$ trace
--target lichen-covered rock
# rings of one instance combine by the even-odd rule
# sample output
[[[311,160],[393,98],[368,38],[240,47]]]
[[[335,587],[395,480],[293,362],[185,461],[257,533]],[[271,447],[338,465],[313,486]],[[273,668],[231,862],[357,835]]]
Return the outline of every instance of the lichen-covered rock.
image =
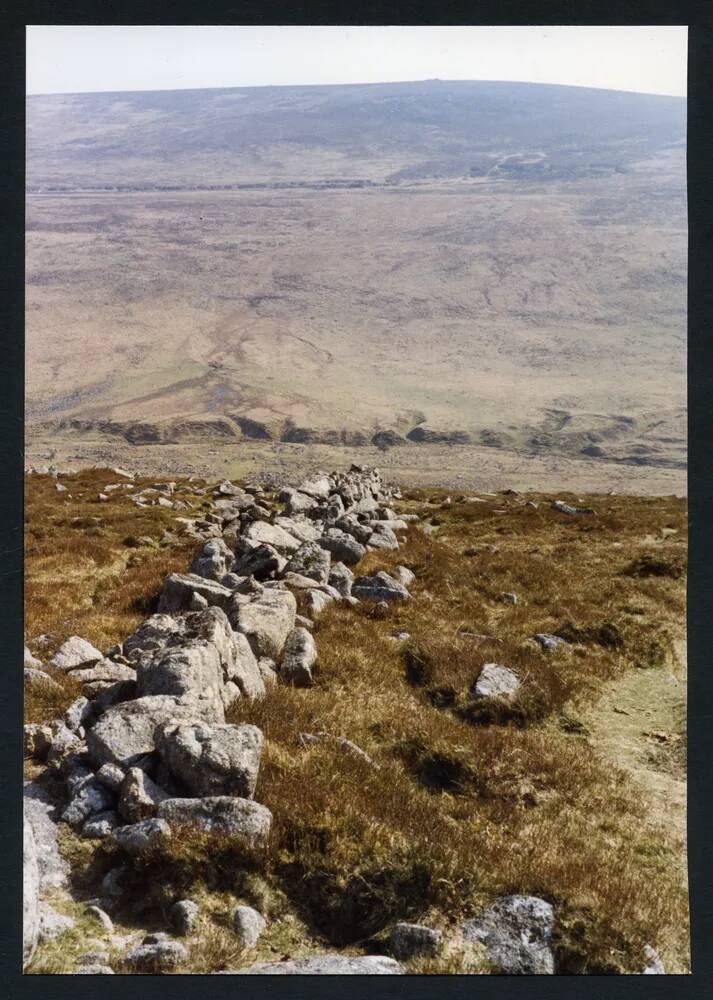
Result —
[[[80,731],[88,722],[92,717],[92,705],[86,697],[80,695],[66,710],[64,719],[65,723],[70,730],[76,733]]]
[[[307,592],[305,599],[305,609],[313,618],[319,615],[334,601],[333,597],[321,590],[312,589]]]
[[[235,560],[234,555],[222,539],[213,539],[204,544],[202,548],[197,552],[191,564],[189,572],[213,581],[220,582],[223,577],[232,570]]]
[[[301,541],[282,528],[264,521],[257,520],[251,523],[247,529],[244,536],[247,542],[257,545],[269,545],[279,553],[286,555],[292,553],[301,546]]]
[[[380,571],[372,576],[360,576],[355,579],[352,586],[352,595],[360,600],[376,602],[383,601],[408,600],[409,596],[408,589],[384,571]]]
[[[90,816],[84,823],[81,830],[81,837],[85,839],[103,839],[109,836],[119,825],[120,821],[118,815],[114,809],[102,811]]]
[[[550,975],[554,973],[554,959],[550,944],[554,922],[554,911],[550,904],[537,897],[515,895],[500,898],[477,918],[465,922],[461,929],[465,941],[482,943],[485,947],[488,958],[502,973],[514,975]]]
[[[164,696],[208,702],[217,706],[223,706],[223,668],[218,650],[212,643],[189,640],[183,645],[175,647],[166,647],[149,660],[140,662],[137,668],[137,692],[140,698],[147,696]]]
[[[317,658],[317,651],[314,639],[308,630],[300,626],[291,631],[287,638],[283,651],[280,669],[280,677],[287,683],[297,687],[309,687],[312,683],[312,670]]]
[[[159,602],[158,613],[174,612],[188,609],[194,593],[200,594],[207,602],[209,606],[225,607],[232,594],[231,590],[219,583],[191,573],[187,574],[174,573],[166,577]]]
[[[249,799],[222,796],[214,796],[197,799],[187,798],[175,798],[166,800],[158,806],[159,817],[167,821],[172,828],[175,824],[193,826],[208,833],[228,834],[243,842],[248,847],[261,846],[268,837],[272,820],[272,814],[268,808]]]
[[[405,587],[408,589],[412,586],[416,579],[415,574],[405,566],[401,565],[395,566],[394,574],[394,578]]]
[[[216,722],[224,722],[224,713],[211,701],[182,700],[162,695],[140,698],[114,706],[107,710],[87,734],[87,746],[92,760],[99,766],[111,762],[128,768],[137,763],[142,756],[156,749],[155,734],[158,727],[174,719],[178,721],[193,721],[201,719]]]
[[[40,888],[43,893],[48,890],[66,887],[70,866],[59,853],[58,846],[57,808],[46,788],[34,781],[24,783],[23,792],[23,808],[24,824],[31,828],[37,852],[37,861],[39,869]]]
[[[252,799],[257,781],[263,744],[262,731],[253,725],[209,725],[201,722],[164,727],[157,738],[161,755],[173,774],[177,776],[190,791],[199,796],[212,796],[231,795]]]
[[[24,756],[36,759],[41,761],[45,759],[51,747],[52,741],[52,729],[48,725],[30,724],[24,725],[23,736]]]
[[[287,564],[285,572],[299,574],[321,583],[326,583],[330,574],[331,554],[314,541],[310,541],[302,544],[292,555]]]
[[[169,640],[185,633],[186,625],[185,618],[176,617],[168,614],[155,614],[143,622],[123,643],[124,655],[131,660],[143,653],[155,651],[164,647]]]
[[[286,558],[270,545],[264,544],[255,544],[245,551],[236,562],[234,569],[236,573],[260,581],[268,579],[283,571],[287,563]]]
[[[230,623],[236,631],[244,634],[257,657],[267,657],[278,660],[287,637],[294,626],[297,605],[294,595],[286,590],[265,590],[248,603],[235,603],[231,605],[229,612]]]
[[[497,698],[507,700],[512,698],[519,691],[520,683],[518,676],[510,668],[494,663],[486,663],[482,668],[472,689],[472,693],[477,697],[484,698]]]

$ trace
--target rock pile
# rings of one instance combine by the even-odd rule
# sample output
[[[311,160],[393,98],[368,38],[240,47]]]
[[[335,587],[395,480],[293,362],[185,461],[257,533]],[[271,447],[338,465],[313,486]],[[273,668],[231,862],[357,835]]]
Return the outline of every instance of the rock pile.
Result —
[[[348,473],[317,474],[277,496],[283,510],[274,512],[259,488],[242,489],[226,481],[214,489],[212,511],[200,520],[183,519],[187,530],[202,543],[187,573],[167,576],[157,611],[120,644],[104,654],[80,637],[70,637],[47,664],[51,672],[67,672],[82,685],[82,692],[60,721],[25,727],[25,753],[42,762],[62,781],[67,795],[60,817],[83,837],[107,841],[130,859],[149,855],[186,826],[228,834],[252,848],[262,846],[270,835],[271,811],[254,800],[264,735],[256,726],[227,724],[224,713],[239,699],[263,699],[268,683],[311,686],[318,652],[310,630],[312,620],[297,615],[297,592],[313,618],[332,602],[406,600],[413,575],[402,566],[397,580],[384,573],[355,578],[351,568],[370,550],[399,548],[397,533],[408,527],[388,505],[393,495],[376,471],[353,466]],[[26,842],[26,962],[32,956],[39,931],[36,845],[30,826]],[[126,970],[158,972],[183,961],[184,945],[165,947],[166,942],[147,942],[126,957]],[[108,884],[102,907],[110,910],[121,885]],[[27,670],[51,680],[26,653]]]

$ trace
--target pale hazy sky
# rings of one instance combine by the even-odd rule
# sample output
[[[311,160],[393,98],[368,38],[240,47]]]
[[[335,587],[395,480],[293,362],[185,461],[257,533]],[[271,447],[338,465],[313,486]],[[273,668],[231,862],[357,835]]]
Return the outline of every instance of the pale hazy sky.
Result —
[[[687,28],[682,26],[435,27],[421,26],[366,27],[296,26],[52,26],[27,27],[27,90],[28,94],[299,84],[358,83],[439,79],[500,80],[563,84],[684,96],[686,92]]]

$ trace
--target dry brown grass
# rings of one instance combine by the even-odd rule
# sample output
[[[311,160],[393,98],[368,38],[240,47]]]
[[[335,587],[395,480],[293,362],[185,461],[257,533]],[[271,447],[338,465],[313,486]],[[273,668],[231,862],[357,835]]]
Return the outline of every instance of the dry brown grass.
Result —
[[[269,916],[276,933],[296,919],[307,940],[320,944],[380,949],[389,924],[398,919],[423,919],[448,931],[500,893],[533,893],[554,902],[558,919],[555,947],[560,972],[632,972],[641,969],[644,943],[657,945],[670,971],[687,969],[687,903],[665,835],[648,824],[646,803],[623,773],[598,759],[576,724],[576,708],[627,669],[660,668],[683,624],[685,584],[674,576],[634,577],[626,569],[647,553],[680,564],[685,558],[685,501],[663,498],[581,497],[598,511],[595,517],[570,519],[551,510],[545,497],[537,509],[524,507],[524,497],[490,497],[483,503],[427,504],[425,495],[415,492],[400,506],[441,522],[434,537],[412,528],[398,553],[368,553],[360,572],[406,564],[418,575],[411,601],[391,607],[388,617],[377,621],[366,608],[331,607],[317,623],[318,662],[313,689],[275,687],[261,703],[236,705],[229,721],[249,721],[261,727],[267,737],[256,797],[275,814],[269,849],[256,857],[187,833],[137,870],[132,902],[142,899],[145,919],[165,920],[171,901],[203,892],[214,917],[201,932],[190,966],[198,971],[228,967],[237,960],[224,897],[243,899]],[[475,710],[468,691],[482,663],[494,660],[517,669],[524,684],[515,706],[487,715]],[[301,747],[298,734],[317,730],[345,736],[367,751],[376,768],[325,743]],[[455,951],[432,963],[413,963],[412,972],[485,971],[483,962]],[[578,642],[547,655],[529,640],[534,633],[565,629]],[[189,554],[178,549],[150,554],[147,581],[164,572],[169,555],[183,569]],[[111,630],[131,619],[122,590],[106,599]],[[498,600],[502,591],[518,592],[516,607]],[[296,954],[296,937],[287,935],[286,953]],[[493,637],[481,645],[462,631]],[[393,641],[398,630],[411,633],[408,643]],[[81,612],[84,625],[94,621],[91,606]]]

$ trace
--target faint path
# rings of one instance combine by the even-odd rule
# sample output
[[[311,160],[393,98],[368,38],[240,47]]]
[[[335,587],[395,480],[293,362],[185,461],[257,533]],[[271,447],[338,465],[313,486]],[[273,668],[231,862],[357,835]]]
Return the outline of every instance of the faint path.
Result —
[[[672,669],[629,670],[623,677],[607,685],[600,700],[589,709],[583,719],[589,731],[588,741],[603,757],[628,773],[641,790],[649,804],[649,816],[652,823],[665,829],[674,850],[683,884],[687,880],[685,747],[686,725],[686,676],[687,660],[685,640],[676,640],[675,645],[676,662]]]

